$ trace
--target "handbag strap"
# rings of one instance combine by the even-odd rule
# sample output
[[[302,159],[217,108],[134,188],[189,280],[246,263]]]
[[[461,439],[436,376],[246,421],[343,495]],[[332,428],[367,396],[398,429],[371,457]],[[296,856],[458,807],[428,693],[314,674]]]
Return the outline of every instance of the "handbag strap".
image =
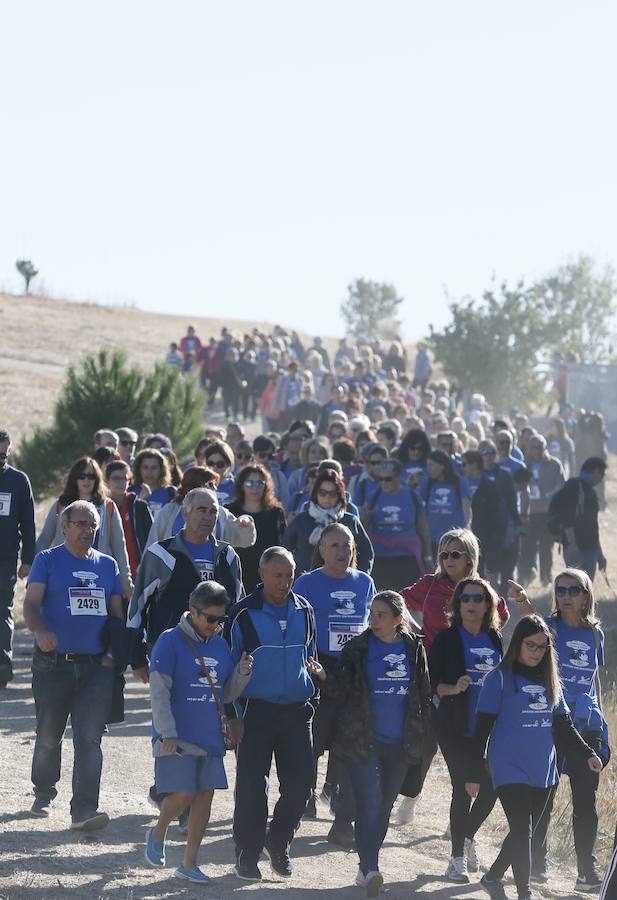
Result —
[[[189,637],[178,625],[177,629],[190,648],[199,658],[203,673],[207,679],[213,695],[219,716],[222,720],[224,717],[224,710],[210,674],[209,670],[201,653],[198,647],[194,645],[193,641]]]

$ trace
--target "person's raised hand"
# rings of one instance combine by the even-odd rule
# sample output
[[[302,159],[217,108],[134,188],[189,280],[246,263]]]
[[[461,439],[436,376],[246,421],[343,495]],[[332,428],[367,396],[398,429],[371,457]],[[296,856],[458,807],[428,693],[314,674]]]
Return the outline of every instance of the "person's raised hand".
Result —
[[[534,609],[529,600],[526,592],[522,585],[519,584],[511,579],[508,579],[508,600],[514,601],[518,604],[522,614],[525,615],[533,613]]]
[[[253,665],[253,657],[247,654],[244,650],[238,664],[238,670],[241,675],[245,676],[251,674]]]

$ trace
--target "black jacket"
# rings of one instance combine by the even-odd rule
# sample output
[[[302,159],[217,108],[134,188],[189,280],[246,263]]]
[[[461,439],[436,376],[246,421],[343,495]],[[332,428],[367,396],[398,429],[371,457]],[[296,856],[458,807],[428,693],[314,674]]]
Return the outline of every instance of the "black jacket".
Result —
[[[460,677],[466,674],[464,646],[457,625],[452,625],[437,634],[429,650],[428,661],[432,692],[436,694],[437,685],[441,683],[454,685]],[[466,691],[459,694],[439,698],[439,703],[434,712],[434,720],[437,737],[440,743],[459,738],[466,734],[468,723],[468,699]],[[487,635],[499,653],[503,656],[503,645],[500,633],[489,628]]]
[[[482,553],[482,560],[486,568],[490,571],[500,571],[499,556],[504,547],[508,525],[508,513],[504,497],[496,481],[492,481],[484,474],[473,496],[471,504],[472,512],[471,529],[480,542]]]
[[[321,687],[324,696],[331,696],[341,704],[332,748],[336,755],[348,760],[362,762],[367,759],[369,748],[373,740],[373,734],[366,674],[370,628],[344,645],[338,668],[331,672]],[[412,765],[419,763],[422,757],[423,742],[429,725],[431,691],[424,648],[420,637],[403,633],[401,637],[404,643],[411,673],[403,745],[408,762]]]
[[[134,537],[137,549],[138,557],[138,561],[140,561],[147,546],[147,539],[152,525],[153,519],[152,513],[147,502],[140,499],[133,493],[129,493],[129,504],[128,511],[130,524]]]

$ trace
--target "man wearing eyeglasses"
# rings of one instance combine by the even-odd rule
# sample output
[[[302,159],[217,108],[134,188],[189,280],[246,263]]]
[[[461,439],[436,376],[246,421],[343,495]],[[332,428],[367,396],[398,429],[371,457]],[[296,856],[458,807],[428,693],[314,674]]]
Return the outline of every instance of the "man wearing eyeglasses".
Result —
[[[99,791],[102,765],[101,738],[111,710],[114,681],[114,662],[124,665],[120,652],[124,635],[122,600],[123,591],[117,564],[114,559],[93,549],[92,545],[100,520],[96,507],[88,501],[78,500],[64,508],[60,515],[64,543],[37,554],[30,573],[23,609],[25,623],[35,637],[32,687],[36,706],[37,732],[32,768],[35,797],[31,812],[35,816],[48,818],[57,792],[56,785],[60,775],[62,738],[70,715],[73,734],[74,756],[73,795],[71,801],[71,829],[89,832],[105,827],[109,822],[108,814],[98,811]]]

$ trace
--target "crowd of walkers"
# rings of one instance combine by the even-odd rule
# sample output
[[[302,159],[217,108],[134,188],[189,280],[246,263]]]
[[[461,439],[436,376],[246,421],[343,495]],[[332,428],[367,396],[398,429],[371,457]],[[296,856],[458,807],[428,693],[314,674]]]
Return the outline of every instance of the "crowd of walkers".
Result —
[[[409,376],[403,346],[342,340],[332,361],[319,338],[309,349],[282,330],[236,338],[228,332],[204,346],[190,328],[170,364],[198,364],[210,405],[221,388],[228,426],[207,428],[189,460],[178,460],[169,437],[159,432],[141,437],[129,426],[97,430],[91,453],[75,460],[37,538],[28,476],[9,465],[11,435],[0,429],[0,683],[12,679],[12,601],[16,578],[27,579],[23,619],[35,638],[32,668],[37,727],[32,767],[33,816],[50,816],[56,798],[62,739],[70,715],[75,749],[70,828],[88,832],[104,827],[110,819],[98,807],[102,760],[101,739],[107,724],[122,721],[125,670],[149,686],[152,712],[153,783],[149,793],[159,818],[147,834],[145,857],[152,866],[166,866],[166,833],[176,819],[188,842],[175,876],[199,884],[209,879],[197,862],[215,791],[227,789],[224,752],[235,751],[234,871],[239,880],[259,881],[262,851],[278,876],[292,876],[291,844],[303,818],[316,818],[319,802],[333,811],[328,843],[358,853],[356,884],[375,897],[383,882],[378,856],[390,822],[410,824],[436,751],[443,755],[451,781],[449,882],[464,884],[481,871],[479,830],[499,800],[510,828],[497,857],[479,880],[489,896],[504,898],[503,876],[511,867],[520,900],[549,880],[547,837],[556,785],[564,773],[571,784],[578,891],[598,891],[601,880],[596,867],[597,790],[610,753],[597,672],[604,663],[604,635],[595,611],[593,578],[606,564],[597,527],[606,463],[603,429],[595,446],[568,410],[544,428],[517,411],[497,417],[480,394],[466,395],[442,379],[433,380],[430,353],[422,347]],[[536,578],[552,592],[552,612],[544,618],[535,612],[526,589]],[[250,442],[238,418],[262,415],[264,431]],[[279,800],[268,818],[269,774],[274,757],[279,784]],[[508,644],[501,633],[513,611],[517,622]],[[565,559],[556,578],[552,572],[555,543]],[[318,791],[318,761],[328,753],[325,781]]]

